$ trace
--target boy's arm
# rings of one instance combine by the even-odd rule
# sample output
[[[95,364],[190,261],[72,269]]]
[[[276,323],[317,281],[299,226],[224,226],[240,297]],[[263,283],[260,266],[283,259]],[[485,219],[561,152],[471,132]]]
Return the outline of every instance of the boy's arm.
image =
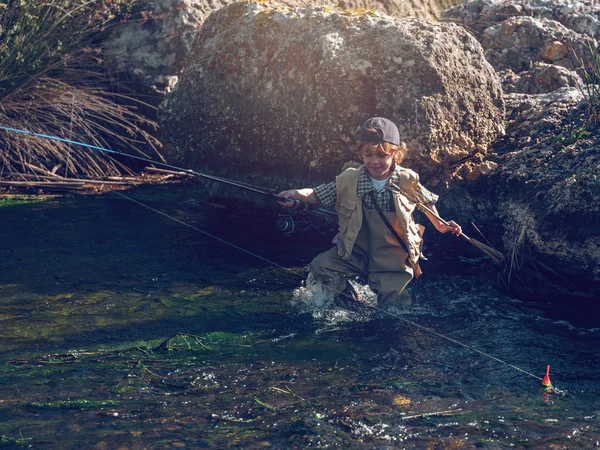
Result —
[[[336,202],[336,183],[334,180],[333,182],[325,183],[313,188],[293,189],[280,192],[279,195],[288,198],[302,201],[306,203],[322,205],[328,207]],[[281,205],[289,207],[293,206],[292,202],[279,202]]]
[[[435,206],[432,205],[427,208],[432,212],[427,211],[426,209],[422,209],[422,211],[428,218],[437,230],[442,233],[452,232],[454,235],[458,236],[463,232],[460,226],[452,220],[448,221],[445,223],[439,219],[439,215]]]
[[[444,233],[451,232],[458,237],[462,232],[460,225],[453,221],[445,221],[441,219],[435,205],[440,196],[433,193],[419,183],[417,181],[417,186],[413,194],[411,195],[401,190],[399,191],[412,201],[420,205],[419,209],[427,216],[430,221],[439,232]]]
[[[303,188],[301,189],[294,189],[281,191],[278,195],[284,197],[301,201],[306,203],[313,204],[319,204],[320,202],[313,188]],[[292,202],[278,202],[284,206],[293,206]]]

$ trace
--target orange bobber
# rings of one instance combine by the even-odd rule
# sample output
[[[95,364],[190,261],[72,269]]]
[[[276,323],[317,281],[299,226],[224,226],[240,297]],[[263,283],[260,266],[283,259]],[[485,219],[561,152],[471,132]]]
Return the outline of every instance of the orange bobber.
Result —
[[[548,365],[545,377],[543,378],[542,385],[546,387],[552,387],[552,383],[551,383],[549,375],[550,369],[550,365]]]

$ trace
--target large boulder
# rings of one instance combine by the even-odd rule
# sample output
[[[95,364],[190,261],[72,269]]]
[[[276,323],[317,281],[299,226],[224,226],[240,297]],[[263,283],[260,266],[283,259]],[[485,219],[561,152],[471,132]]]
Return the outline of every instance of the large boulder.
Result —
[[[376,11],[333,11],[326,8],[294,9],[271,3],[236,2],[215,12],[206,20],[197,37],[181,80],[161,105],[159,118],[165,140],[179,159],[191,165],[230,174],[253,172],[314,180],[332,178],[346,162],[353,159],[358,128],[367,117],[384,115],[396,123],[409,149],[407,163],[432,184],[467,175],[483,159],[492,143],[504,132],[504,107],[499,79],[485,58],[478,42],[462,27],[449,23],[432,23],[418,19],[400,20]]]
[[[107,68],[113,72],[122,72],[127,74],[139,84],[142,89],[160,97],[171,90],[177,82],[185,64],[185,60],[195,37],[205,19],[214,11],[235,2],[235,0],[147,0],[141,10],[128,22],[118,27],[113,28],[108,38],[103,42],[104,58]],[[457,4],[459,0],[282,0],[281,3],[291,7],[322,6],[337,9],[356,9],[361,8],[378,10],[397,17],[413,17],[430,18],[439,17],[445,8]]]

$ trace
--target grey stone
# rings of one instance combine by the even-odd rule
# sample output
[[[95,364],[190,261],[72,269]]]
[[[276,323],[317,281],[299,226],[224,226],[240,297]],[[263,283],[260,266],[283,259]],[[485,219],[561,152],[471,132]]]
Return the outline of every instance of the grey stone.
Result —
[[[388,117],[396,123],[409,149],[407,165],[420,173],[431,185],[467,175],[503,131],[504,107],[499,79],[485,59],[480,44],[461,26],[414,19],[400,20],[375,11],[342,12],[321,8],[290,9],[280,5],[239,2],[216,11],[205,22],[189,56],[189,64],[180,81],[161,105],[160,124],[177,158],[197,166],[229,171],[276,173],[282,178],[300,176],[313,181],[327,179],[338,173],[343,164],[355,158],[354,150],[358,128],[366,118],[377,115]]]
[[[149,90],[160,96],[170,92],[185,65],[185,60],[195,37],[202,24],[211,13],[227,5],[235,3],[235,0],[147,0],[142,11],[128,23],[114,28],[109,37],[103,43],[106,66],[113,72],[122,72],[132,75],[144,90]],[[321,1],[307,0],[282,0],[280,4],[292,7],[306,7],[317,6],[335,9],[367,9],[378,10],[396,17],[411,17],[430,18],[439,17],[444,9],[457,3],[457,0],[325,0]]]

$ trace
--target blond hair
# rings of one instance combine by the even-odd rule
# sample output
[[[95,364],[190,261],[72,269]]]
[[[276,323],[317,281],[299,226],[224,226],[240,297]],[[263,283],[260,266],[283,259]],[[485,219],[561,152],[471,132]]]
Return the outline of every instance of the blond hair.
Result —
[[[404,142],[400,142],[400,145],[396,145],[382,141],[377,142],[367,141],[359,141],[357,147],[357,153],[360,155],[365,149],[369,148],[376,151],[381,151],[388,155],[392,156],[395,162],[399,164],[401,163],[405,156],[407,147]],[[365,135],[377,134],[377,129],[371,128],[364,131]]]

